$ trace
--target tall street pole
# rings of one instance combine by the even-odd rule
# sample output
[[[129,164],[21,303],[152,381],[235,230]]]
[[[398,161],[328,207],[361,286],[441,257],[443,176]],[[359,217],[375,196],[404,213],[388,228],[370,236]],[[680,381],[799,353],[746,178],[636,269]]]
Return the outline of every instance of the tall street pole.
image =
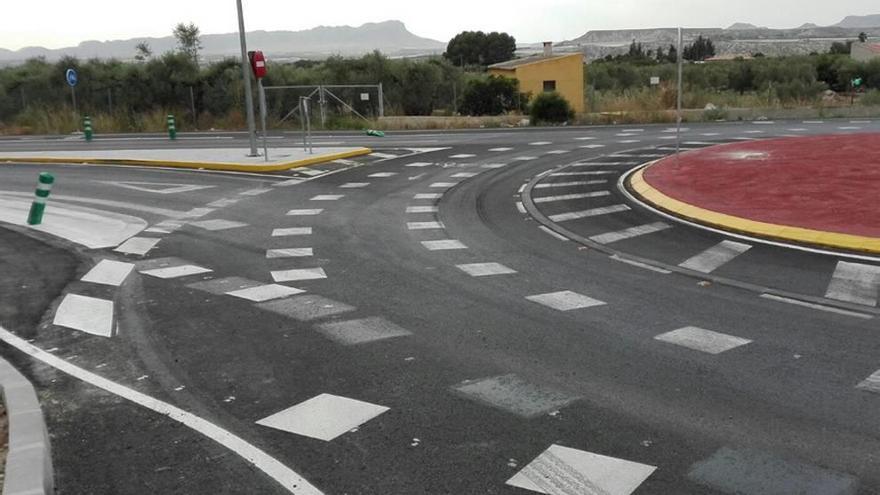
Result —
[[[678,27],[677,70],[677,96],[676,119],[677,123],[676,132],[676,161],[680,155],[681,137],[682,109],[682,98],[683,84],[682,80],[683,54],[683,37],[682,28]]]
[[[241,54],[242,75],[244,82],[246,114],[247,118],[250,152],[249,156],[258,156],[256,136],[256,128],[254,110],[252,95],[251,70],[249,65],[242,5],[241,0],[237,0],[237,5]]]

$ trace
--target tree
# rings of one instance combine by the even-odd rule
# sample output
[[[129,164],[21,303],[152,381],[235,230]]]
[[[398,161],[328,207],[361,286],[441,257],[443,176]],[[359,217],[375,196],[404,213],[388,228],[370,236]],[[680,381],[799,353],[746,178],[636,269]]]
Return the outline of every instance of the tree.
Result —
[[[737,61],[736,66],[732,68],[728,75],[728,84],[731,89],[737,91],[741,94],[755,89],[755,82],[756,76],[752,68],[752,64],[746,61],[741,60]]]
[[[701,35],[690,45],[686,46],[683,50],[683,58],[690,61],[702,61],[715,56],[716,52],[713,42],[709,38],[705,38]]]
[[[860,32],[858,36],[859,42],[864,43],[866,43],[868,39],[868,35],[864,32]]]
[[[519,93],[519,84],[516,79],[494,76],[489,76],[488,78],[471,80],[465,88],[460,109],[463,114],[472,115],[499,115],[519,108],[519,102],[529,99]]]
[[[179,23],[173,28],[173,35],[177,40],[178,46],[178,50],[191,58],[196,63],[198,63],[199,55],[199,50],[201,50],[200,34],[200,30],[194,23],[190,22],[189,24]]]
[[[849,55],[851,52],[851,46],[853,43],[851,40],[846,42],[836,42],[832,43],[829,53],[835,55]]]
[[[153,55],[152,50],[148,42],[143,41],[136,44],[135,49],[136,53],[135,56],[135,60],[142,62],[147,60]]]
[[[561,123],[569,121],[574,117],[574,113],[568,101],[558,93],[554,92],[547,92],[538,95],[532,103],[530,111],[531,122],[534,125],[541,123]]]
[[[443,56],[457,66],[472,65],[488,65],[512,59],[516,50],[516,42],[513,37],[505,33],[494,32],[487,34],[481,31],[465,31],[455,36],[449,43]]]

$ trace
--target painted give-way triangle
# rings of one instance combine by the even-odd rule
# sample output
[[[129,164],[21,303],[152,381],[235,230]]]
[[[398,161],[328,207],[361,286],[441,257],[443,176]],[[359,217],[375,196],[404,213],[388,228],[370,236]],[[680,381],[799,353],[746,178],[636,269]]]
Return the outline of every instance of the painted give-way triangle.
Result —
[[[101,183],[139,191],[160,194],[174,194],[188,192],[216,187],[214,186],[185,184],[167,183],[143,182],[121,181],[98,181]]]

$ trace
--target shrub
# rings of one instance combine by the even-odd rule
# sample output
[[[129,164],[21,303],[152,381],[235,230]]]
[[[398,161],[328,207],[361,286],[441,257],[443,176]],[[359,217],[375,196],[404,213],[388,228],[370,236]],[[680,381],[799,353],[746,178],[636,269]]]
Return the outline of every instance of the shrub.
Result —
[[[574,118],[574,112],[566,99],[556,92],[546,92],[538,95],[531,104],[530,114],[532,123],[561,123],[566,122]]]

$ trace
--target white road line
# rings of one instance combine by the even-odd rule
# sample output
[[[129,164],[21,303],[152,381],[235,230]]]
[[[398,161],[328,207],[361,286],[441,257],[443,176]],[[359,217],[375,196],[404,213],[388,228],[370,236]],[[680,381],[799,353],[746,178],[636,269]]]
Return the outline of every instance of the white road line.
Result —
[[[528,183],[523,183],[517,191],[518,194],[522,194],[527,186],[528,186]]]
[[[220,219],[213,219],[211,220],[195,222],[190,222],[190,225],[207,230],[212,231],[228,230],[231,229],[244,227],[249,225],[245,223]]]
[[[288,216],[312,216],[319,215],[323,213],[324,209],[292,209],[285,214]]]
[[[422,241],[421,244],[427,249],[431,251],[448,250],[453,250],[468,249],[464,244],[457,240],[437,240],[435,241]]]
[[[588,144],[590,145],[585,145],[579,146],[579,148],[588,149],[596,149],[603,148],[606,146],[602,144]]]
[[[414,199],[418,200],[429,199],[438,199],[442,198],[443,194],[441,193],[419,193],[414,196]]]
[[[82,331],[96,336],[109,337],[113,336],[114,306],[113,301],[67,293],[59,306],[54,316],[53,324],[55,325]]]
[[[452,175],[451,178],[471,178],[476,176],[480,174],[476,172],[461,172]]]
[[[558,240],[566,242],[570,240],[566,237],[562,235],[543,225],[542,225],[538,227],[541,230],[545,233],[557,239]]]
[[[856,387],[858,389],[876,393],[880,393],[880,370],[879,370],[858,384]]]
[[[627,140],[619,140],[618,143],[623,144],[633,144],[641,142],[639,141],[641,140],[629,139]]]
[[[481,277],[517,273],[517,271],[499,263],[489,262],[491,263],[476,263],[455,265],[456,267],[473,277]]]
[[[215,208],[221,208],[235,204],[241,199],[238,198],[231,198],[227,199],[223,199],[212,202],[207,205],[208,207]]]
[[[290,258],[301,257],[310,257],[314,255],[313,248],[287,248],[283,249],[270,249],[266,251],[266,258],[269,259]]]
[[[826,298],[870,306],[877,306],[878,289],[880,285],[880,266],[839,261],[826,293]]]
[[[158,244],[161,239],[155,238],[132,237],[115,249],[113,250],[125,254],[144,255]]]
[[[326,279],[327,276],[323,268],[312,268],[308,269],[300,269],[276,271],[272,271],[271,274],[275,282],[287,282],[296,281],[315,280]]]
[[[545,451],[507,481],[507,485],[543,494],[562,495],[629,495],[636,491],[657,468],[652,466],[553,444]]]
[[[824,305],[811,303],[807,302],[775,295],[771,294],[762,294],[761,297],[766,299],[791,304],[832,313],[864,319],[871,319],[874,317],[867,314],[850,311]]]
[[[452,155],[448,158],[459,159],[472,158],[478,156],[474,154],[455,154],[457,155]]]
[[[352,182],[350,183],[346,183],[339,186],[340,188],[347,189],[351,189],[364,188],[370,185],[370,183],[359,182],[357,183]]]
[[[655,222],[655,223],[638,226],[614,232],[611,232],[590,237],[591,240],[600,244],[608,244],[640,236],[658,232],[671,228],[671,226],[662,222]]]
[[[455,186],[459,183],[455,182],[436,182],[438,183],[433,183],[428,187],[433,188],[450,188]]]
[[[383,153],[377,152],[375,152],[370,155],[381,159],[391,160],[389,159],[394,159],[399,157],[398,155]]]
[[[604,162],[585,162],[577,163],[570,165],[573,167],[590,167],[613,166],[628,166],[637,165],[639,162],[631,161],[606,161]]]
[[[30,344],[0,326],[0,339],[30,356],[66,374],[167,417],[186,426],[225,447],[269,476],[291,493],[298,495],[322,495],[324,494],[297,473],[263,451],[234,434],[191,413],[137,391],[111,381],[85,370]]]
[[[169,279],[178,278],[200,274],[209,273],[213,271],[210,269],[194,265],[181,265],[170,267],[140,271],[140,273],[162,279]]]
[[[598,138],[594,137],[578,137],[574,139],[577,140],[594,140]]]
[[[498,169],[507,166],[507,164],[505,163],[491,163],[489,164],[484,164],[480,166],[480,168],[491,169]]]
[[[629,206],[622,204],[618,204],[609,206],[560,214],[552,215],[547,218],[554,222],[561,222],[592,217],[622,212],[631,210]]]
[[[824,124],[824,121],[818,120],[819,121],[813,120],[815,121],[803,121],[804,124]]]
[[[527,300],[561,311],[567,311],[605,305],[606,303],[572,291],[562,291],[553,293],[541,294],[526,297]]]
[[[511,159],[514,161],[530,161],[538,159],[538,157],[530,156],[521,156]]]
[[[246,196],[257,196],[272,191],[272,189],[254,189],[250,190],[239,193],[239,195]]]
[[[654,339],[688,348],[694,350],[716,355],[751,343],[752,340],[741,338],[696,327],[686,327],[656,336],[655,335]]]
[[[751,245],[726,240],[694,256],[678,265],[679,267],[707,274],[714,271],[751,249]]]
[[[570,150],[553,150],[546,153],[549,155],[560,155],[570,153]]]
[[[534,186],[534,189],[544,189],[551,188],[570,187],[577,186],[594,185],[598,183],[607,183],[607,181],[573,181],[569,182],[565,182],[545,183],[538,184]]]
[[[405,165],[405,167],[413,167],[418,168],[427,167],[433,165],[433,163],[429,162],[414,162],[409,164]]]
[[[537,204],[544,203],[579,199],[600,197],[609,196],[611,192],[607,191],[595,191],[595,192],[571,194],[565,195],[542,197],[533,199],[533,202]]]
[[[304,235],[312,235],[313,231],[313,227],[296,227],[292,228],[282,228],[274,229],[271,235],[273,237],[295,236]]]
[[[325,441],[330,441],[354,429],[389,410],[389,408],[357,400],[325,393],[255,422],[259,425]]]
[[[533,142],[529,143],[529,145],[534,146],[543,146],[552,144],[552,142],[544,141],[536,141],[538,142]]]
[[[517,201],[515,204],[518,211],[522,214],[527,214],[527,211],[524,205],[521,201]]]
[[[370,317],[359,319],[323,323],[316,326],[316,330],[326,337],[342,345],[350,346],[367,344],[373,342],[389,339],[411,336],[411,332],[381,317]]]
[[[433,221],[429,222],[407,222],[407,230],[423,230],[440,229],[444,229],[445,227],[442,222]]]
[[[326,173],[326,171],[317,169],[305,168],[297,169],[297,172],[313,177]],[[384,155],[390,157],[397,157],[394,155]],[[376,155],[381,155],[379,154],[373,154]]]
[[[604,174],[598,174],[594,171],[588,171],[586,172],[559,172],[550,174],[550,176],[555,177],[572,177],[581,176],[600,175]],[[606,180],[602,182],[607,182]]]
[[[368,175],[369,178],[387,178],[392,177],[397,175],[397,173],[393,172],[379,172],[381,173],[376,173]]]
[[[496,148],[492,148],[487,151],[494,152],[504,152],[513,150],[513,148],[507,147],[500,147]]]
[[[134,268],[134,264],[120,262],[104,259],[92,268],[81,280],[85,282],[114,286],[120,286],[129,275]]]
[[[335,201],[340,199],[344,197],[344,195],[318,195],[313,197],[309,200],[314,201]]]
[[[623,258],[618,255],[612,255],[610,259],[633,266],[651,271],[662,274],[671,274],[671,271],[636,261]]]
[[[269,284],[237,290],[225,293],[228,295],[248,300],[254,302],[262,302],[291,296],[304,293],[304,290],[299,289],[277,284]]]
[[[435,213],[439,212],[439,207],[435,206],[410,206],[406,208],[406,213]]]

